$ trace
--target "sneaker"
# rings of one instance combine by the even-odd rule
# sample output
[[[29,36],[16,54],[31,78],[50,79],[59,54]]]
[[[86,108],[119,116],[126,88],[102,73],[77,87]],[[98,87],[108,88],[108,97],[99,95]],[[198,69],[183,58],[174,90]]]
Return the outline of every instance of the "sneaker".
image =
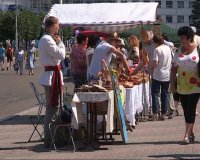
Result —
[[[154,121],[158,120],[158,114],[153,114],[152,116],[147,119],[150,121]]]
[[[169,114],[171,115],[168,115],[168,119],[173,119],[174,115],[173,114]]]
[[[166,115],[162,114],[161,115],[159,118],[159,120],[164,121],[165,120],[165,116]]]

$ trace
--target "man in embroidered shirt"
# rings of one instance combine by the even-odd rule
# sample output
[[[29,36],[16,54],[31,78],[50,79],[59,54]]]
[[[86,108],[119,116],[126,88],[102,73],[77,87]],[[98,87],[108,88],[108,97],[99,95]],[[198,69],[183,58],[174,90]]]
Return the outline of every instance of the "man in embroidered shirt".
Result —
[[[39,80],[39,83],[43,86],[44,86],[46,97],[46,109],[44,125],[44,141],[45,147],[49,147],[51,140],[49,130],[49,125],[52,121],[53,116],[58,113],[58,108],[61,103],[62,97],[62,85],[64,85],[62,72],[60,70],[60,64],[61,60],[64,60],[65,56],[65,47],[61,39],[57,34],[58,34],[59,26],[59,22],[57,18],[55,17],[49,16],[45,21],[45,28],[46,32],[41,38],[38,45],[39,58],[40,62],[44,68],[44,71],[41,76]],[[56,143],[60,144],[60,142],[63,142],[62,132],[58,130],[58,135],[56,135]]]

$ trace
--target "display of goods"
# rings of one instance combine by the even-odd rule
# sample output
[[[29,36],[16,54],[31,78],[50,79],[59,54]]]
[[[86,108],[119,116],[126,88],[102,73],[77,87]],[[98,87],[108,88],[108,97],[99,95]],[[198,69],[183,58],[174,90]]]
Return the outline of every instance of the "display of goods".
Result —
[[[127,81],[123,83],[124,88],[131,88],[135,85],[131,82],[129,82]]]
[[[106,72],[100,72],[99,71],[98,76],[100,79],[99,81],[99,85],[107,89],[108,90],[112,90],[112,83],[110,73],[109,74]]]
[[[103,87],[102,87],[98,85],[92,84],[94,85],[83,85],[75,90],[75,92],[107,92],[108,90]]]
[[[149,75],[145,73],[141,72],[139,72],[135,75],[127,75],[123,73],[121,75],[120,74],[118,79],[119,83],[120,84],[122,85],[126,88],[130,88],[130,87],[135,85],[139,85],[143,82],[147,82],[149,79]]]

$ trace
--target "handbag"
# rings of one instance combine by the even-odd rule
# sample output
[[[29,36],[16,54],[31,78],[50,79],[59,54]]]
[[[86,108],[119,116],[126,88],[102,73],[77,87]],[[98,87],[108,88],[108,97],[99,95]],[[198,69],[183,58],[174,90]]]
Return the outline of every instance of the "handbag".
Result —
[[[14,70],[17,71],[19,70],[19,64],[16,62],[13,66]]]
[[[72,115],[72,110],[71,106],[63,105],[65,106],[61,107],[61,114],[60,115],[62,123],[71,123]]]
[[[65,106],[60,106],[59,108],[59,112],[58,114],[53,116],[52,120],[54,124],[62,124],[71,123],[72,117],[72,110],[71,106],[63,105]]]

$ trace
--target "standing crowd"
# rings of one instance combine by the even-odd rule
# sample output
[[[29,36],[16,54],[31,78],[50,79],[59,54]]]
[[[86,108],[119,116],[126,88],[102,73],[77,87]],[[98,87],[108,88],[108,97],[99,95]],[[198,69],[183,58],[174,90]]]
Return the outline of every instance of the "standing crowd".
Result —
[[[183,143],[186,144],[193,143],[195,139],[195,135],[194,126],[200,90],[200,70],[198,41],[199,37],[195,33],[194,27],[183,26],[179,28],[177,33],[180,40],[180,47],[175,48],[172,42],[170,42],[164,34],[154,34],[143,29],[142,29],[140,37],[133,35],[128,38],[130,48],[130,52],[126,50],[124,40],[117,35],[113,35],[106,40],[96,36],[89,36],[79,33],[76,38],[77,43],[72,46],[72,51],[70,57],[71,67],[71,71],[75,86],[75,90],[81,86],[95,80],[99,80],[98,73],[104,69],[104,71],[108,70],[108,66],[112,63],[117,62],[123,65],[126,75],[133,75],[140,71],[144,71],[149,73],[150,84],[151,88],[151,98],[152,104],[149,120],[165,120],[166,116],[172,116],[174,111],[178,116],[178,106],[179,100],[182,107],[185,121],[185,132],[183,136]],[[43,74],[40,76],[39,82],[44,88],[47,101],[46,106],[44,135],[45,141],[45,146],[49,147],[51,142],[48,124],[52,122],[54,115],[59,114],[60,107],[62,107],[62,99],[63,93],[62,89],[64,84],[63,77],[60,66],[61,62],[65,59],[66,54],[65,47],[58,34],[59,26],[59,22],[57,18],[50,16],[45,20],[45,34],[40,38],[38,50],[40,62],[44,68]],[[56,137],[56,144],[63,145],[64,141],[60,139],[61,135],[63,138],[63,132],[61,129]],[[129,71],[131,67],[133,71]]]

